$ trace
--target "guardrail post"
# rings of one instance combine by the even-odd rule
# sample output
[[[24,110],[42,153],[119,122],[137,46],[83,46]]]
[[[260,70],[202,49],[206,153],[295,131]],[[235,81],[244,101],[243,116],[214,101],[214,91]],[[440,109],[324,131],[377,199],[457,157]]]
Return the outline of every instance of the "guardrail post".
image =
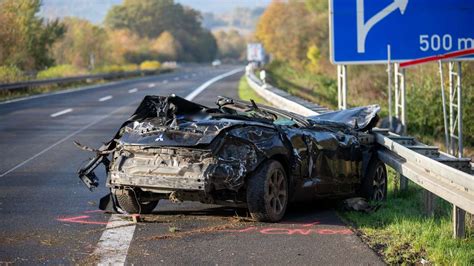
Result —
[[[400,190],[404,190],[408,189],[408,179],[404,176],[400,174],[398,174],[400,182]]]
[[[434,212],[436,207],[436,195],[425,189],[424,191],[423,189],[423,195],[424,211],[426,215],[430,216],[434,216]]]
[[[465,236],[465,221],[466,217],[465,216],[466,212],[458,207],[454,205],[453,206],[453,236],[456,238],[464,238]]]

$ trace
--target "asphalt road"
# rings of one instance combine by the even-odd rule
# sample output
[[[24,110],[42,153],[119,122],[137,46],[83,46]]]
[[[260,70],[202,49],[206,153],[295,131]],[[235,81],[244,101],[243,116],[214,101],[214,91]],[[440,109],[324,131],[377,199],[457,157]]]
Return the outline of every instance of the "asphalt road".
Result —
[[[238,66],[224,66],[217,68],[199,65],[186,67],[176,72],[148,78],[131,80],[65,93],[44,96],[0,105],[0,263],[36,264],[40,263],[55,264],[114,262],[129,264],[286,264],[314,264],[335,265],[348,264],[363,265],[384,264],[348,227],[341,222],[333,209],[334,204],[319,202],[291,207],[283,222],[276,224],[254,223],[245,218],[245,212],[214,206],[188,202],[177,204],[162,200],[152,215],[141,216],[138,224],[128,223],[129,217],[106,214],[98,210],[98,200],[108,192],[103,185],[93,193],[89,192],[78,179],[75,172],[90,155],[77,149],[71,141],[77,140],[90,146],[97,146],[109,140],[121,124],[133,111],[145,95],[167,95],[172,93],[182,96],[187,96],[206,81],[235,69]],[[212,106],[218,94],[238,98],[236,87],[242,71],[212,84],[194,98],[197,102]],[[108,238],[113,219],[118,217],[126,225],[113,228],[112,238]],[[100,176],[104,176],[103,170],[96,172]]]

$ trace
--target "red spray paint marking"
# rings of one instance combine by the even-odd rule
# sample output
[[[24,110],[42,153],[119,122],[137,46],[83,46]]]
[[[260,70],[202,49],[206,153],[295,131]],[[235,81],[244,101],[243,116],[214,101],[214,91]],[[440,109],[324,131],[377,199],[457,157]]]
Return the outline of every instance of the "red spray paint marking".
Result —
[[[80,216],[66,217],[61,217],[56,219],[57,221],[71,223],[87,224],[102,225],[107,225],[108,223],[109,222],[99,221],[92,220],[90,215],[78,215]],[[104,213],[104,211],[100,210],[88,210],[83,212],[85,214]]]
[[[252,232],[267,235],[305,235],[303,236],[312,235],[349,235],[353,233],[350,229],[327,229],[321,228],[323,229],[307,228],[321,223],[318,221],[313,221],[315,222],[300,224],[300,226],[305,228],[296,228],[276,227],[272,227],[258,228],[253,226],[251,227],[241,229],[229,230],[223,230],[224,232],[239,233],[247,233]],[[296,224],[294,223],[285,223],[288,224]]]
[[[87,220],[91,217],[87,215],[82,215],[84,216],[79,216],[64,218],[59,218],[56,220],[63,222],[75,223],[86,224],[105,225],[109,224],[108,223],[108,222],[95,221]]]

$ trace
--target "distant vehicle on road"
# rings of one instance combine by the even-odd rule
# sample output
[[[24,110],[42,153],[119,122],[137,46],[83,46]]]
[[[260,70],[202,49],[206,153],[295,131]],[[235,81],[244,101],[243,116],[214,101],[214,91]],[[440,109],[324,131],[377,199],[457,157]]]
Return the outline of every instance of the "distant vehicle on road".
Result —
[[[172,95],[168,97],[160,96],[146,96],[135,112],[108,143],[95,151],[98,155],[79,171],[79,177],[90,189],[98,186],[98,180],[93,171],[100,163],[104,164],[108,174],[107,183],[111,193],[101,200],[101,208],[128,213],[150,213],[161,199],[169,199],[173,201],[200,201],[205,203],[247,208],[256,221],[278,222],[284,216],[288,203],[326,197],[345,197],[360,195],[372,200],[381,201],[387,197],[387,175],[385,165],[378,159],[376,149],[368,133],[377,122],[379,109],[377,105],[332,112],[312,117],[305,117],[278,109],[223,97],[217,98],[217,107],[211,108]],[[77,144],[87,150],[93,149]]]
[[[221,65],[223,63],[221,61],[217,59],[217,60],[212,61],[212,65],[213,67],[217,67]]]

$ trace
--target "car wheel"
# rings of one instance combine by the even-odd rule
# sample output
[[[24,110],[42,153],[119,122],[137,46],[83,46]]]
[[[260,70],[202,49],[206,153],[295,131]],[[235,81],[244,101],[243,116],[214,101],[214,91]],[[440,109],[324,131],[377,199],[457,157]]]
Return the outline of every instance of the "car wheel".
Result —
[[[378,159],[373,159],[369,164],[368,168],[366,172],[367,173],[364,179],[362,190],[363,196],[369,200],[377,201],[381,201],[386,200],[387,196],[387,174],[386,167],[384,163]]]
[[[126,212],[130,214],[147,214],[151,213],[158,203],[158,200],[154,201],[144,202],[139,201],[138,193],[131,189],[118,189],[113,191],[118,203],[119,207]]]
[[[263,163],[256,171],[254,175],[249,178],[247,186],[247,203],[249,211],[253,219],[260,222],[276,222],[282,219],[286,210],[288,202],[288,186],[286,173],[282,165],[278,161],[270,160]]]

